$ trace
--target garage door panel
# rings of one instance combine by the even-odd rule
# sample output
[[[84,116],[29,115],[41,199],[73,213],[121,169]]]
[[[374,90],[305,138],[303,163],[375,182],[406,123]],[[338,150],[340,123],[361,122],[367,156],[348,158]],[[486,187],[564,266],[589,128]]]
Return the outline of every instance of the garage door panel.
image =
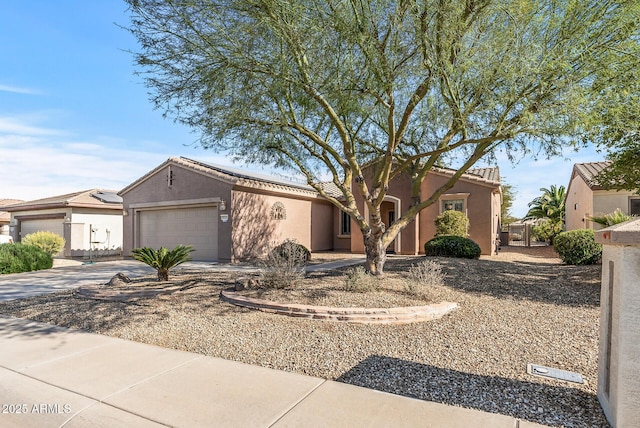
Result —
[[[217,207],[204,207],[181,208],[144,211],[140,212],[139,229],[140,246],[146,246],[154,248],[164,247],[172,248],[178,245],[191,245],[195,250],[192,254],[193,260],[217,260]]]
[[[63,219],[45,219],[43,220],[25,220],[21,221],[20,230],[21,234],[21,238],[23,238],[27,235],[39,231],[47,231],[52,232],[64,238],[64,230]]]

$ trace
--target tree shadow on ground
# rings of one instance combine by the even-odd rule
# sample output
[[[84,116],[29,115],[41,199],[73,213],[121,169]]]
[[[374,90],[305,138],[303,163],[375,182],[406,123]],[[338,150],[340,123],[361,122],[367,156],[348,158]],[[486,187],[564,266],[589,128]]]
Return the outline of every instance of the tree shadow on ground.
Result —
[[[534,382],[533,377],[531,382],[495,376],[486,376],[462,372],[379,355],[372,355],[339,377],[337,381],[390,393],[405,395],[414,398],[511,416],[523,420],[550,425],[602,427],[609,427],[596,396],[577,388],[570,387],[568,383],[560,382],[556,385]],[[402,391],[413,391],[407,394]]]

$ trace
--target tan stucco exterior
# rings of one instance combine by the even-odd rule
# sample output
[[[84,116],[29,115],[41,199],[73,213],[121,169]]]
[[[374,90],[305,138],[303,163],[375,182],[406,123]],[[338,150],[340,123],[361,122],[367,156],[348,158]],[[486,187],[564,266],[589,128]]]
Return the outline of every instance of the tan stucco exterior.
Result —
[[[119,255],[122,249],[123,239],[122,205],[118,203],[112,204],[102,203],[90,195],[98,189],[92,190],[38,200],[25,202],[6,208],[10,213],[10,232],[15,242],[19,242],[29,233],[41,230],[55,233],[65,238],[65,246],[58,256],[71,257],[83,257],[113,255]]]
[[[496,244],[499,234],[501,191],[498,183],[474,179],[468,176],[464,176],[435,203],[421,211],[411,223],[402,231],[390,250],[399,254],[414,255],[424,253],[424,244],[435,236],[436,230],[434,220],[443,210],[443,200],[464,200],[464,213],[468,216],[470,223],[470,238],[478,244],[485,255],[496,255]],[[393,180],[389,185],[388,195],[381,209],[382,220],[388,219],[388,211],[395,210],[395,219],[407,208],[411,201],[411,181],[407,175],[402,175]],[[448,180],[450,173],[441,170],[430,173],[422,183],[421,194],[426,196],[431,194]],[[364,253],[364,246],[361,232],[353,223],[352,228],[351,252]],[[368,216],[368,213],[361,198],[357,196],[358,207]]]
[[[169,160],[122,190],[124,217],[124,255],[141,244],[139,218],[147,210],[170,210],[182,207],[215,206],[217,250],[216,260],[227,261],[250,259],[264,255],[267,250],[287,239],[293,239],[313,251],[339,251],[364,252],[361,233],[352,221],[350,234],[342,234],[342,212],[307,186],[267,181],[240,171],[235,171],[183,158],[170,158]],[[500,183],[467,177],[460,180],[447,196],[454,197],[459,193],[465,193],[466,212],[471,221],[471,236],[481,247],[484,254],[494,254],[500,208]],[[435,232],[433,220],[439,213],[439,203],[423,212],[405,228],[389,249],[402,254],[418,254],[423,251],[423,245]],[[408,176],[401,176],[391,182],[388,195],[382,207],[383,218],[387,221],[397,218],[409,206],[411,185]],[[447,173],[431,174],[423,185],[423,193],[428,194],[447,179]],[[359,200],[360,209],[367,215],[363,202]]]
[[[575,164],[567,190],[565,204],[565,226],[566,230],[572,230],[585,228],[597,230],[602,229],[602,226],[589,220],[590,216],[612,213],[618,209],[626,214],[630,214],[630,203],[631,199],[640,198],[638,194],[633,192],[622,190],[605,190],[594,184],[591,177],[585,176],[585,172],[580,168],[582,164]],[[597,165],[602,163],[593,163]]]

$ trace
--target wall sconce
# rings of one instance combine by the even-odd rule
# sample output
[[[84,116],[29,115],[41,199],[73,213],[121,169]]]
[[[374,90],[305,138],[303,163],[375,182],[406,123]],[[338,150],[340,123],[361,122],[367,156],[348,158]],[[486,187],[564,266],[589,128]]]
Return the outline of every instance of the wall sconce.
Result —
[[[574,206],[574,210],[577,210],[578,208],[578,203],[575,203]]]
[[[225,211],[226,209],[226,204],[225,200],[222,199],[220,202],[220,203],[219,207],[221,211]]]

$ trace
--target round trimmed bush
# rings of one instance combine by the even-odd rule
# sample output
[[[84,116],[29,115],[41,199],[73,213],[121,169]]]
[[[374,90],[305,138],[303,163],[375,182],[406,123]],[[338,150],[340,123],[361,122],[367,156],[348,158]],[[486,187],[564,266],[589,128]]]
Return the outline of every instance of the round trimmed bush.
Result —
[[[481,251],[479,245],[472,240],[468,238],[457,236],[450,236],[438,236],[425,243],[424,247],[426,256],[436,256],[460,258],[476,259],[480,257]]]
[[[602,245],[595,242],[595,232],[590,229],[578,229],[560,233],[555,237],[553,246],[562,261],[567,264],[576,265],[586,265],[599,263],[602,253]]]
[[[306,264],[311,258],[311,252],[303,245],[298,243],[293,240],[286,240],[273,249],[270,254],[271,257],[277,257],[298,264]]]
[[[17,243],[12,244],[0,244],[0,274],[4,274],[26,272],[37,270],[48,269],[53,266],[53,261],[52,256],[39,248],[34,246]]]
[[[467,237],[470,225],[468,217],[463,212],[452,210],[448,210],[437,216],[435,220],[436,232],[435,236],[454,236]]]
[[[24,245],[30,245],[35,246],[48,253],[52,256],[54,256],[60,252],[65,246],[65,239],[61,236],[49,231],[36,231],[38,232],[31,233],[25,236],[21,241]]]

